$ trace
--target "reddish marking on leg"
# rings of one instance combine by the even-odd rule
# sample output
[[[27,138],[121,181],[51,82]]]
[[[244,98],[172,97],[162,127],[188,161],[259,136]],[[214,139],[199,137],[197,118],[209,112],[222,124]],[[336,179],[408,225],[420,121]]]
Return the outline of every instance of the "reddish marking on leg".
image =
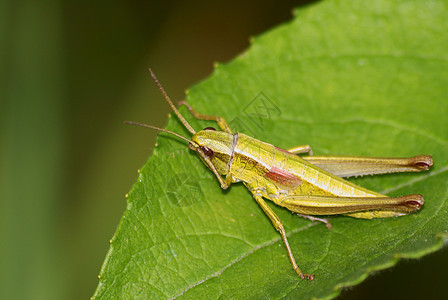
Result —
[[[264,175],[268,178],[282,185],[287,187],[294,188],[302,184],[302,180],[300,178],[286,170],[274,166]]]

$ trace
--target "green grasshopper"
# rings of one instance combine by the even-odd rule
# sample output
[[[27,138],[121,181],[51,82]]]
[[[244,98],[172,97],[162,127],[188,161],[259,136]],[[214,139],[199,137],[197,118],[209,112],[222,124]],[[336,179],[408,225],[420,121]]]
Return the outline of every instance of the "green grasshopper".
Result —
[[[276,204],[309,219],[322,221],[330,228],[330,224],[324,219],[316,218],[311,215],[328,215],[343,214],[351,217],[369,219],[401,216],[418,211],[424,203],[423,195],[416,194],[399,197],[389,197],[358,186],[341,178],[346,177],[401,172],[415,172],[427,170],[434,164],[430,155],[421,155],[409,158],[388,158],[345,156],[312,156],[312,151],[309,145],[300,146],[285,150],[240,133],[233,133],[223,117],[198,114],[185,100],[179,103],[186,106],[196,119],[216,121],[222,131],[216,131],[212,126],[196,132],[177,109],[150,68],[151,76],[174,112],[185,127],[192,135],[191,140],[176,133],[149,125],[129,121],[125,123],[154,129],[172,134],[188,142],[190,149],[196,152],[205,164],[215,175],[224,191],[233,183],[242,182],[249,189],[256,201],[271,221],[277,231],[281,234],[291,265],[300,278],[314,280],[314,275],[303,273],[298,266],[292,253],[282,222],[272,209],[268,206],[263,198],[271,200]],[[297,156],[307,152],[309,156]]]

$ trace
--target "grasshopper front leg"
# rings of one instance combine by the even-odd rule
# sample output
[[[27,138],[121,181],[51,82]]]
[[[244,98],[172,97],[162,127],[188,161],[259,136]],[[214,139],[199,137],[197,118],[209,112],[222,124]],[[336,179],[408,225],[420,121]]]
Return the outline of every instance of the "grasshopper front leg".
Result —
[[[201,151],[203,150],[193,148],[198,154],[204,162],[217,178],[220,184],[222,189],[226,190],[231,184],[232,182],[232,178],[229,172],[225,178],[225,180],[222,178],[215,166],[211,160],[206,154]]]
[[[222,130],[229,133],[232,133],[230,128],[227,122],[224,118],[218,116],[206,115],[201,114],[197,112],[184,100],[178,102],[179,105],[185,105],[193,116],[198,119],[216,121],[221,129]]]
[[[284,243],[292,266],[295,271],[301,279],[305,279],[314,280],[314,275],[309,274],[305,274],[301,271],[296,262],[291,250],[285,231],[284,226],[278,217],[275,213],[266,203],[260,195],[254,194],[254,198],[269,218],[276,229],[281,235]]]

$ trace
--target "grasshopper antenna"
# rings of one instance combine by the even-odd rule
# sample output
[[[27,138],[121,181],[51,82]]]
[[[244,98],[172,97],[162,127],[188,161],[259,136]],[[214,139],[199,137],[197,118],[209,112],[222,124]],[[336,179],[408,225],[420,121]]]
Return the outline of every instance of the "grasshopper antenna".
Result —
[[[196,145],[194,142],[174,132],[170,131],[166,129],[159,128],[151,125],[141,123],[132,121],[125,121],[124,124],[137,126],[144,127],[152,129],[159,131],[166,132],[171,134],[188,142],[189,143]]]
[[[168,103],[179,119],[183,124],[187,130],[193,134],[197,133],[196,132],[190,125],[177,109],[169,97],[163,87],[158,80],[156,76],[153,72],[151,68],[149,68],[149,71],[154,81]],[[156,129],[153,127],[149,127],[154,129]],[[158,128],[155,130],[159,130]]]

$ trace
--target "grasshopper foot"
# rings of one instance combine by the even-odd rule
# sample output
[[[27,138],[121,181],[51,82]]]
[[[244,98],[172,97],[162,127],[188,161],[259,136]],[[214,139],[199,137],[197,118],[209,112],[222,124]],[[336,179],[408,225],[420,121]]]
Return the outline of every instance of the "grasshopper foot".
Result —
[[[301,279],[305,279],[313,281],[315,277],[314,275],[310,274],[303,274],[299,268],[295,268],[296,273],[298,274]]]

